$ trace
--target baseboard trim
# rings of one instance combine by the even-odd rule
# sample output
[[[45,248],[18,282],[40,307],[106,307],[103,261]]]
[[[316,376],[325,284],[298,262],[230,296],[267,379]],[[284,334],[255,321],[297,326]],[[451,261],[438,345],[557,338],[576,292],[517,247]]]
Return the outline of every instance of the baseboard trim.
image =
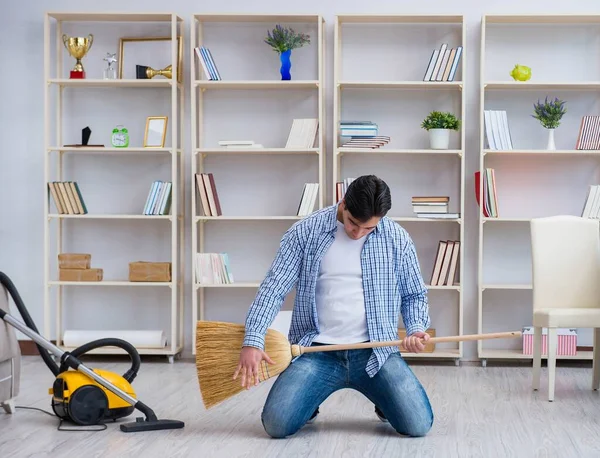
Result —
[[[39,352],[36,343],[32,340],[18,340],[19,345],[20,349],[22,355],[27,356],[35,356],[39,355]],[[56,341],[52,341],[53,344],[56,344]]]

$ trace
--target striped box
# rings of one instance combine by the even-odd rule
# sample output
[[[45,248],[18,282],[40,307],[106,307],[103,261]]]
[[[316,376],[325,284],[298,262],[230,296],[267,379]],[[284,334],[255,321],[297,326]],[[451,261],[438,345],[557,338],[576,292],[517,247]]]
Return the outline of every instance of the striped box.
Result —
[[[577,351],[577,330],[573,328],[557,328],[558,339],[557,348],[557,355],[562,356],[575,356]],[[533,341],[534,327],[523,327],[523,355],[533,355]],[[547,356],[547,328],[542,328],[542,355]]]

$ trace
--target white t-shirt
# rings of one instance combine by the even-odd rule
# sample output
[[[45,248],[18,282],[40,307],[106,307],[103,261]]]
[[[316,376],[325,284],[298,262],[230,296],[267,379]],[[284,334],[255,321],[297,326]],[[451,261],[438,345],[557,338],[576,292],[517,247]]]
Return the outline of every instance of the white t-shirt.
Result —
[[[339,220],[334,241],[325,254],[321,263],[316,286],[316,302],[318,321],[320,333],[313,341],[328,344],[354,343],[369,341],[362,280],[361,253],[367,236],[357,240],[351,239],[346,233],[342,224]]]

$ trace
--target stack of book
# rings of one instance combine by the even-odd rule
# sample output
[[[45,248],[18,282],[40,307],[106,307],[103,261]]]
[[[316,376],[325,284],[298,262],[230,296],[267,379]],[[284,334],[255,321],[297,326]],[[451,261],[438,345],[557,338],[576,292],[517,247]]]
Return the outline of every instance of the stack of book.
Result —
[[[485,137],[488,149],[495,150],[512,150],[513,146],[508,123],[507,114],[505,110],[484,110]]]
[[[345,137],[350,137],[354,138],[361,137],[374,137],[378,135],[378,125],[370,121],[340,121],[340,136]]]
[[[233,277],[229,261],[228,254],[224,253],[196,253],[195,262],[195,267],[196,283],[204,285],[226,284],[230,284],[234,283]]]
[[[490,168],[486,168],[484,173],[483,190],[483,213],[485,217],[491,217],[498,218],[498,203],[496,190],[494,169]],[[481,176],[479,171],[475,173],[475,188],[477,204],[482,207],[480,192],[479,193]]]
[[[170,213],[172,182],[155,181],[152,185],[148,195],[146,203],[143,212],[144,215],[167,215]]]
[[[195,174],[196,180],[196,186],[200,199],[201,206],[204,216],[221,216],[222,212],[213,174],[211,173],[199,173]]]
[[[293,119],[292,125],[288,137],[285,148],[309,149],[314,147],[319,130],[318,118],[301,118],[299,119]]]
[[[55,182],[48,182],[48,187],[52,196],[54,203],[59,214],[87,214],[88,212],[84,202],[77,182]]]
[[[575,149],[580,150],[596,150],[600,149],[600,115],[587,115],[582,117],[582,119]]]
[[[434,264],[432,275],[430,282],[430,286],[451,286],[455,285],[455,277],[457,270],[460,247],[460,241],[443,240],[439,242],[437,255]]]
[[[305,183],[302,196],[299,205],[297,212],[297,216],[306,216],[313,212],[317,201],[319,188],[319,183]]]
[[[448,213],[449,205],[449,196],[416,196],[412,198],[413,212],[420,218],[454,219],[459,218],[459,213]]]
[[[592,219],[600,219],[600,185],[591,185],[589,188],[588,193],[582,213],[582,217]]]
[[[352,181],[356,178],[346,178],[341,182],[336,182],[336,202],[340,201],[344,196],[348,187]]]
[[[219,146],[224,147],[228,149],[242,149],[249,148],[247,149],[256,148],[263,148],[263,144],[258,144],[251,140],[224,140],[218,142]]]
[[[454,81],[454,79],[462,53],[463,48],[460,46],[449,49],[447,43],[443,43],[439,49],[434,49],[431,56],[424,76],[423,81]]]
[[[377,124],[370,121],[340,121],[340,143],[343,148],[360,148],[375,149],[388,144],[390,140],[390,136],[382,136],[378,135],[379,131]]]
[[[199,47],[196,47],[195,50],[197,57],[198,57],[204,71],[206,78],[213,81],[221,80],[221,78],[215,63],[209,49],[203,46]]]

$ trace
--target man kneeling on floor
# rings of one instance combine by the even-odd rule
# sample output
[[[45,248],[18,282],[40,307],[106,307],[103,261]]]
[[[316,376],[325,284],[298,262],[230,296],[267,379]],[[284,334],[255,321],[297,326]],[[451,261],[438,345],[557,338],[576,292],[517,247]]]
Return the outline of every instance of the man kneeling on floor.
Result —
[[[283,235],[278,252],[247,314],[244,342],[234,379],[241,375],[241,385],[248,388],[258,383],[258,369],[263,360],[269,365],[273,362],[264,351],[265,333],[278,313],[287,294],[296,286],[296,295],[289,335],[290,343],[304,346],[398,340],[399,316],[401,312],[408,336],[404,344],[408,352],[421,352],[430,336],[425,332],[430,324],[426,287],[423,281],[413,241],[403,228],[386,216],[391,207],[390,189],[383,180],[371,175],[357,178],[350,184],[344,197],[338,204],[317,211],[295,224]],[[396,346],[371,349],[308,353],[296,358],[278,377],[270,390],[262,415],[262,422],[267,433],[276,439],[290,436],[317,416],[320,404],[338,389],[352,388],[366,396],[375,405],[375,414],[383,421],[389,422],[398,433],[409,436],[425,436],[433,425],[433,413],[426,392],[399,352]]]

